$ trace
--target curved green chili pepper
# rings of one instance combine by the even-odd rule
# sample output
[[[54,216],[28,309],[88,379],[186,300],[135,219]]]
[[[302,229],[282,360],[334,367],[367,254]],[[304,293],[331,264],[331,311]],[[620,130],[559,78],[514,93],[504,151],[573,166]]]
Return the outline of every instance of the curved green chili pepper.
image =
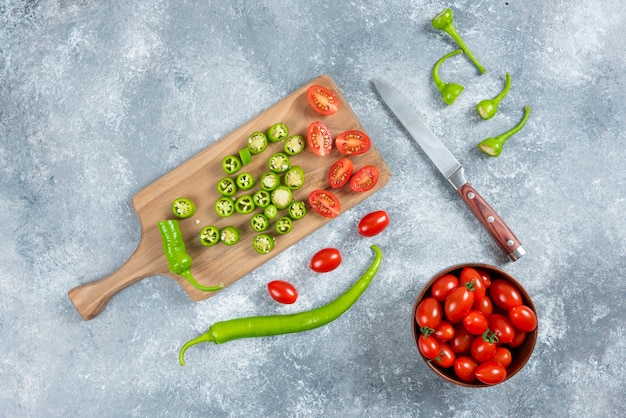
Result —
[[[442,96],[443,101],[448,105],[452,105],[456,99],[462,92],[465,88],[461,85],[456,83],[446,83],[441,80],[439,74],[439,68],[442,63],[453,56],[463,53],[462,49],[457,49],[443,56],[437,61],[432,70],[432,77],[435,84]]]
[[[502,152],[502,148],[504,144],[509,138],[515,134],[520,131],[525,124],[529,116],[530,112],[530,107],[525,105],[524,111],[524,115],[522,119],[518,124],[508,131],[496,137],[488,138],[484,140],[478,144],[478,149],[487,155],[491,157],[495,157],[499,156]]]
[[[207,291],[214,291],[222,289],[225,285],[221,284],[214,286],[205,286],[198,283],[191,273],[192,259],[186,250],[179,224],[177,220],[165,220],[157,223],[161,235],[164,253],[167,260],[170,271],[183,277],[193,286],[198,290]]]
[[[382,253],[378,246],[372,245],[372,249],[375,253],[375,258],[369,267],[357,282],[350,288],[336,299],[325,305],[309,311],[285,315],[260,316],[234,319],[215,323],[203,334],[185,343],[179,352],[179,363],[183,366],[185,365],[184,354],[189,347],[202,342],[212,342],[216,344],[220,344],[237,339],[270,336],[301,332],[317,328],[332,322],[348,310],[359,298],[365,291],[376,274],[382,262]]]
[[[449,8],[447,8],[432,19],[432,25],[434,28],[442,30],[449,34],[479,70],[482,74],[486,73],[486,70],[471,52],[461,37],[456,30],[453,23],[453,11]]]
[[[495,98],[491,99],[486,99],[479,102],[476,106],[476,110],[480,117],[485,120],[491,119],[497,113],[498,107],[503,98],[507,95],[510,89],[511,83],[511,79],[510,74],[508,71],[505,75],[506,78],[504,88]]]

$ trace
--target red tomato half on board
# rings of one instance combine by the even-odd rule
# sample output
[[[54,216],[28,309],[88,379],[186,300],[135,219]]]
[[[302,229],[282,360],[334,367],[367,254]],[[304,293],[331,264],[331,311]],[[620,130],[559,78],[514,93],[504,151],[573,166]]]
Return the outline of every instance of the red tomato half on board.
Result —
[[[312,85],[307,90],[307,99],[311,107],[317,112],[323,115],[332,115],[338,110],[339,100],[333,92],[326,88],[319,85]]]

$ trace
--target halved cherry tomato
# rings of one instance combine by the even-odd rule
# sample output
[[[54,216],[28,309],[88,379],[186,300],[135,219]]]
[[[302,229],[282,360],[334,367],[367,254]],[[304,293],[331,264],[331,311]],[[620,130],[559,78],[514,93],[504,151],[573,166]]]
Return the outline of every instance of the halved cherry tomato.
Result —
[[[328,128],[322,123],[318,121],[314,121],[309,125],[307,133],[307,140],[309,149],[317,156],[324,156],[330,154],[333,146],[333,142],[331,134]]]
[[[324,190],[313,190],[308,197],[308,204],[319,214],[328,218],[333,218],[339,215],[341,209],[339,199],[331,192]]]
[[[456,358],[456,355],[448,343],[440,343],[440,350],[438,355],[433,360],[434,363],[441,367],[446,368],[453,366],[454,362]]]
[[[298,295],[297,291],[293,285],[285,281],[279,280],[275,280],[268,283],[267,287],[270,295],[274,300],[280,303],[287,304],[293,304],[297,299]]]
[[[459,379],[469,383],[475,381],[475,371],[478,365],[478,363],[470,357],[465,355],[457,357],[454,363],[454,369],[455,373]]]
[[[473,287],[474,297],[475,300],[479,300],[483,298],[486,292],[486,288],[483,280],[480,274],[473,268],[469,267],[462,268],[460,275],[460,284],[463,285],[469,284]]]
[[[337,110],[339,105],[339,101],[336,95],[328,89],[319,85],[311,85],[307,90],[307,99],[312,108],[317,112],[323,115],[333,115]]]
[[[514,340],[515,334],[515,330],[513,326],[508,319],[508,318],[501,314],[495,314],[492,315],[489,319],[489,329],[496,334],[500,343],[506,344],[510,343]]]
[[[470,310],[463,318],[463,324],[468,331],[469,332],[474,335],[481,335],[489,328],[489,323],[487,317],[482,313],[478,311],[474,310]]]
[[[509,311],[509,319],[514,327],[522,331],[529,332],[533,331],[537,326],[537,319],[535,314],[532,309],[525,305],[520,305],[513,308]]]
[[[340,188],[348,183],[352,175],[353,171],[353,165],[352,161],[347,158],[341,158],[332,165],[329,171],[328,176],[328,183],[331,188]]]
[[[489,289],[489,295],[495,305],[507,311],[518,305],[522,305],[523,301],[521,294],[515,286],[506,280],[500,279],[494,279]]]
[[[378,210],[370,213],[364,216],[361,220],[358,225],[358,231],[360,235],[367,237],[371,237],[376,235],[383,231],[387,227],[389,223],[389,216],[386,211],[382,210]]]
[[[444,311],[447,319],[452,323],[459,323],[469,311],[473,305],[474,301],[474,293],[464,286],[459,286],[450,293],[446,298],[444,305]]]
[[[371,141],[367,134],[358,130],[349,130],[341,133],[335,138],[335,145],[342,154],[349,155],[359,155],[368,151],[371,146]]]
[[[379,173],[378,169],[374,166],[369,165],[362,168],[357,171],[352,177],[350,181],[350,186],[353,191],[358,192],[365,192],[371,190],[376,184],[379,178]]]
[[[331,271],[337,268],[340,264],[342,260],[341,254],[339,250],[335,248],[324,248],[316,253],[312,258],[310,264],[310,268],[316,272],[322,273]]]
[[[416,310],[415,317],[420,329],[426,328],[430,329],[428,333],[432,333],[437,326],[441,323],[442,317],[442,309],[439,301],[431,297],[429,297],[422,300],[418,305]]]
[[[512,355],[510,351],[510,350],[505,347],[500,346],[496,348],[496,351],[493,360],[500,364],[505,368],[509,366],[512,361]]]
[[[455,329],[453,325],[449,322],[443,319],[438,326],[437,326],[432,334],[436,338],[441,342],[446,342],[450,340],[454,337],[455,333]]]
[[[500,383],[505,380],[507,375],[506,370],[503,366],[495,361],[489,361],[479,365],[475,370],[475,375],[477,379],[486,384],[491,385]]]
[[[459,286],[459,281],[457,277],[451,274],[446,274],[436,279],[431,288],[431,293],[434,298],[442,302],[446,301],[446,298],[453,290]]]
[[[422,334],[418,339],[418,346],[419,350],[423,356],[430,360],[434,359],[439,355],[440,347],[440,343],[431,335],[426,335]]]

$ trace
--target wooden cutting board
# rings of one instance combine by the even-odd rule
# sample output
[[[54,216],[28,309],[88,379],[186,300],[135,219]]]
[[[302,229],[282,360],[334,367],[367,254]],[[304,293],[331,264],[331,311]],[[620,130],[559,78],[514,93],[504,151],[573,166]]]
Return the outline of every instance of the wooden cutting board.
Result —
[[[322,75],[306,84],[218,141],[141,190],[133,197],[132,202],[141,226],[141,238],[137,248],[127,261],[111,274],[98,280],[83,284],[71,290],[68,295],[83,320],[92,319],[100,313],[112,296],[128,286],[144,278],[157,275],[171,277],[183,287],[193,301],[203,300],[220,292],[205,292],[195,289],[183,278],[169,271],[157,225],[157,221],[173,218],[170,207],[173,200],[179,197],[187,197],[195,202],[197,210],[195,216],[179,221],[187,251],[193,258],[192,274],[201,284],[209,286],[223,283],[226,287],[332,220],[318,215],[310,207],[304,219],[295,221],[291,232],[277,237],[275,249],[267,255],[260,255],[251,247],[254,233],[249,225],[250,215],[236,214],[227,218],[221,218],[214,212],[214,203],[220,197],[215,185],[225,174],[220,163],[226,155],[237,155],[239,150],[246,147],[248,135],[255,131],[264,131],[276,122],[284,122],[292,134],[301,134],[304,138],[310,123],[317,120],[323,122],[335,136],[345,130],[354,129],[365,130],[330,76]],[[291,158],[291,164],[302,167],[306,176],[304,188],[294,192],[294,200],[306,201],[310,191],[317,189],[328,189],[327,174],[331,165],[342,156],[335,148],[329,156],[317,157],[309,149]],[[356,170],[366,165],[377,166],[381,178],[372,190],[362,193],[355,193],[347,186],[339,190],[332,190],[341,201],[341,211],[345,212],[387,184],[391,177],[390,171],[374,144],[383,138],[371,138],[372,146],[368,152],[362,155],[350,157]],[[313,84],[321,85],[335,92],[340,100],[339,110],[333,115],[323,116],[315,112],[307,102],[306,89]],[[234,225],[241,231],[241,241],[232,247],[221,244],[205,248],[199,241],[200,230],[207,225],[223,226]],[[267,170],[267,161],[274,152],[282,151],[283,143],[270,143],[267,150],[257,156],[243,169],[257,178]]]

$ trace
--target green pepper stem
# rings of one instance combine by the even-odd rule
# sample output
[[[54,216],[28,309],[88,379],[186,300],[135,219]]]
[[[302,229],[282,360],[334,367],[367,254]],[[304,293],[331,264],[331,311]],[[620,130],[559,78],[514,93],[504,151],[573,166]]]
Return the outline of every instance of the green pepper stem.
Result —
[[[526,105],[524,108],[524,115],[521,121],[515,126],[508,131],[502,134],[497,136],[496,138],[500,140],[504,143],[507,140],[512,136],[521,130],[527,121],[530,113],[530,106]]]
[[[508,131],[502,134],[495,137],[486,138],[477,145],[478,149],[482,152],[489,156],[493,157],[497,157],[502,153],[502,149],[505,142],[512,136],[521,130],[525,124],[529,116],[530,112],[530,106],[526,105],[524,109],[524,115],[521,121],[515,126]]]
[[[452,57],[459,54],[463,53],[463,49],[457,49],[453,51],[446,54],[438,60],[435,64],[433,68],[432,73],[433,80],[435,84],[440,91],[445,88],[446,83],[442,81],[439,75],[439,69],[443,62]]]
[[[486,69],[477,59],[472,53],[456,30],[453,23],[453,11],[449,8],[446,9],[432,19],[432,25],[437,29],[443,30],[444,32],[448,33],[474,64],[482,74],[486,73]]]
[[[465,88],[461,85],[456,83],[447,83],[442,81],[439,75],[439,69],[443,62],[456,55],[463,53],[462,49],[456,49],[440,58],[433,67],[432,74],[433,81],[440,92],[443,100],[448,105],[452,105],[456,99],[462,92]]]
[[[223,282],[215,286],[205,286],[199,283],[193,276],[190,270],[186,270],[179,273],[183,277],[194,287],[199,290],[204,291],[216,291],[222,289],[224,286]]]
[[[499,103],[508,93],[510,89],[511,85],[511,77],[509,72],[506,72],[505,77],[505,84],[503,89],[502,90],[493,100],[498,102]]]
[[[213,335],[210,330],[203,334],[202,334],[195,338],[185,343],[180,350],[179,355],[179,364],[184,367],[186,363],[184,357],[186,350],[190,347],[197,344],[205,342],[215,342]]]

